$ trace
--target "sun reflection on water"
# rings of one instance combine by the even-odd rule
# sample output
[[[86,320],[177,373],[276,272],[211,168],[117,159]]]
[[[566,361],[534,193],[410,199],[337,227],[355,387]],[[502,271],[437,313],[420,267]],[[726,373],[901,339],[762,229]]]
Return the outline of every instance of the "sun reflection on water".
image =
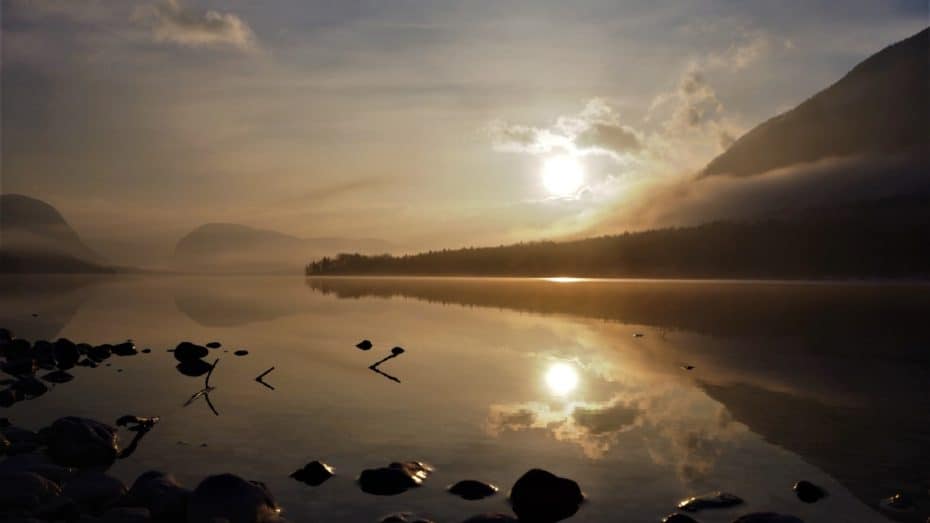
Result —
[[[550,366],[545,375],[545,382],[552,393],[561,396],[566,395],[576,389],[579,381],[578,374],[575,368],[570,364],[559,362]]]

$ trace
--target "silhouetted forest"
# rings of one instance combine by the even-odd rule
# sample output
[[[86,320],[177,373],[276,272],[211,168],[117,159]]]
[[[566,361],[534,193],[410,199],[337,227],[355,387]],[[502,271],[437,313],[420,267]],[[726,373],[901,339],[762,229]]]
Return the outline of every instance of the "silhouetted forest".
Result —
[[[875,212],[875,206],[843,207],[842,212],[812,213],[798,220],[769,219],[751,222],[717,222],[689,228],[671,228],[565,242],[546,241],[495,247],[433,251],[406,256],[343,254],[306,265],[306,275],[421,275],[662,277],[787,278],[930,277],[930,225],[923,204],[915,216],[912,206],[896,207],[892,200]],[[902,212],[910,213],[907,219],[899,220]]]

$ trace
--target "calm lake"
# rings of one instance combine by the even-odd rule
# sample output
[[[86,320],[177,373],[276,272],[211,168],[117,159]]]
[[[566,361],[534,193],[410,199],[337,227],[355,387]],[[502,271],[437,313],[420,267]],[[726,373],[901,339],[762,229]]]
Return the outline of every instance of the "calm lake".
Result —
[[[922,284],[874,284],[497,279],[238,277],[87,277],[0,278],[0,325],[29,340],[65,338],[95,344],[132,340],[153,353],[109,358],[110,367],[74,368],[75,379],[36,399],[0,409],[0,416],[35,430],[64,415],[83,415],[111,423],[124,414],[162,417],[131,458],[117,462],[110,472],[129,483],[149,468],[170,471],[191,488],[207,474],[227,472],[266,482],[292,521],[374,521],[391,512],[408,511],[449,523],[486,511],[509,512],[505,492],[528,469],[538,467],[578,481],[589,499],[571,522],[657,522],[686,496],[724,489],[747,500],[741,507],[699,513],[702,523],[728,523],[744,512],[770,510],[793,514],[810,523],[925,521],[930,513],[930,286]],[[354,482],[360,470],[410,460],[429,462],[436,470],[424,486],[391,498],[363,494]],[[211,380],[213,412],[202,398],[184,408],[183,403],[203,386],[203,378],[180,375],[170,352],[181,340],[224,343],[206,359],[220,359]],[[445,492],[445,487],[461,479],[480,479],[502,487],[497,497],[467,502]],[[287,476],[316,458],[335,466],[337,475],[319,487],[308,487]],[[830,495],[814,505],[799,502],[790,487],[801,478],[821,485]],[[902,490],[918,505],[912,512],[892,513],[879,508],[879,500]],[[399,345],[407,351],[378,367],[397,382],[367,368]],[[367,353],[354,347],[365,337],[375,344]],[[274,365],[264,380],[275,389],[264,387],[253,378]]]

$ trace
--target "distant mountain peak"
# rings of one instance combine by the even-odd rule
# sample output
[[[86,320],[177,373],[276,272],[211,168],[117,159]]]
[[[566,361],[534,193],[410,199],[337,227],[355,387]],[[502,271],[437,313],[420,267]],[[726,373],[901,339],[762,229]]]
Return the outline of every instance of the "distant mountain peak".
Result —
[[[69,257],[88,262],[96,263],[101,261],[101,257],[84,243],[76,232],[56,208],[44,201],[20,194],[1,194],[0,199],[0,240],[5,251],[12,252],[55,255],[57,257]]]
[[[834,157],[875,154],[917,154],[926,162],[930,143],[930,27],[908,38],[887,47],[857,65],[841,79],[791,110],[776,116],[752,129],[706,166],[700,176],[724,175],[749,176],[788,166]]]

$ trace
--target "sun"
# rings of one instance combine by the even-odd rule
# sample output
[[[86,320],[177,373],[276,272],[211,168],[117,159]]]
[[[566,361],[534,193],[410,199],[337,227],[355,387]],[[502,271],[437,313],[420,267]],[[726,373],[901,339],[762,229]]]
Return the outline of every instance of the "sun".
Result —
[[[574,390],[578,384],[578,375],[574,367],[566,363],[554,363],[548,370],[545,376],[546,383],[551,392],[557,395],[563,396]]]
[[[544,162],[542,170],[542,178],[543,184],[550,194],[557,197],[565,197],[575,195],[582,185],[584,177],[583,167],[576,157],[570,155],[560,155],[549,158]]]

